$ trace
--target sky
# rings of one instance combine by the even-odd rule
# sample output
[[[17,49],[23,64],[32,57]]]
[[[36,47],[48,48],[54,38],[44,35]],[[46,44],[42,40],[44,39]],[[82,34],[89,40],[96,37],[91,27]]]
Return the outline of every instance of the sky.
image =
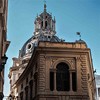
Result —
[[[80,32],[81,34],[81,39],[85,41],[90,49],[91,49],[91,51],[93,62],[94,69],[96,69],[96,74],[100,74],[100,64],[99,66],[100,60],[100,36],[100,0],[46,0],[47,7],[47,11],[51,14],[52,12],[52,17],[56,16],[55,17],[56,21],[56,34],[59,38],[63,39],[67,42],[73,42],[79,39],[79,36],[76,35],[76,32]],[[8,57],[9,58],[5,67],[5,76],[4,95],[7,96],[9,95],[10,86],[9,88],[9,80],[8,76],[9,72],[9,69],[12,65],[13,64],[12,59],[14,57],[18,57],[19,51],[27,40],[33,35],[34,29],[34,23],[36,16],[43,12],[44,2],[44,0],[8,0],[8,9],[7,28],[7,39],[12,42],[11,43],[6,54]],[[6,100],[5,97],[4,100]]]

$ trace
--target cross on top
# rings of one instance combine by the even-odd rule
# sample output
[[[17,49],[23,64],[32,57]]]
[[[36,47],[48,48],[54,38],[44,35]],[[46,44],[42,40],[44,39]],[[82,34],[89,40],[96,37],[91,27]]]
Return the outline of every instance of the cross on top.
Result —
[[[46,4],[46,0],[44,0],[44,4]]]

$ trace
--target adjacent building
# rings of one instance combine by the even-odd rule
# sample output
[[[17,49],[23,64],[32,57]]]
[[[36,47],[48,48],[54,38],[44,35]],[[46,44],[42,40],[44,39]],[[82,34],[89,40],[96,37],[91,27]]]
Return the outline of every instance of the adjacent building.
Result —
[[[56,22],[55,18],[52,18],[52,15],[48,13],[46,8],[46,4],[44,4],[44,10],[35,20],[34,25],[35,23],[35,28],[34,35],[24,44],[22,48],[19,52],[19,57],[17,58],[13,58],[13,65],[10,69],[9,77],[10,79],[10,97],[11,97],[15,100],[95,100],[95,95],[94,97],[95,91],[95,85],[93,69],[91,54],[90,47],[89,49],[85,41],[81,40],[81,39],[74,42],[65,42],[61,39],[59,39],[56,35],[56,31],[55,26]]]
[[[11,42],[7,41],[7,18],[8,4],[8,0],[0,0],[0,100],[2,100],[4,95],[3,94],[4,77],[4,67],[7,59],[6,54],[7,49],[10,43]]]
[[[96,85],[96,100],[100,100],[100,75],[95,75]]]

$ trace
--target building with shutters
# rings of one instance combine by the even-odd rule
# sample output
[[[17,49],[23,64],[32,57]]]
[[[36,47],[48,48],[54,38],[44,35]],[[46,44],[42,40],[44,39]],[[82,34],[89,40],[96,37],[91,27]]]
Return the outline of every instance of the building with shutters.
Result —
[[[95,91],[95,85],[93,69],[91,54],[90,49],[87,45],[85,41],[81,40],[81,39],[74,42],[66,42],[56,36],[56,31],[55,26],[56,22],[55,18],[52,18],[52,15],[48,13],[46,8],[46,4],[44,4],[44,9],[42,13],[36,18],[34,23],[35,25],[35,29],[34,34],[23,46],[19,53],[19,57],[17,58],[13,58],[13,65],[10,69],[9,77],[10,79],[10,96],[16,100],[95,100],[95,95],[94,97]]]

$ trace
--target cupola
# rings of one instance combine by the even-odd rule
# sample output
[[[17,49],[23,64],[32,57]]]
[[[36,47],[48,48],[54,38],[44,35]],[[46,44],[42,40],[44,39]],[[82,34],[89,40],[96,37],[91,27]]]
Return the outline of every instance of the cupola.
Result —
[[[35,24],[35,30],[34,34],[36,37],[42,35],[48,36],[52,36],[55,35],[56,31],[55,30],[55,21],[56,23],[55,18],[53,19],[51,14],[48,13],[46,9],[46,4],[44,4],[44,11],[39,15],[37,15],[37,19],[36,17],[34,24]]]

